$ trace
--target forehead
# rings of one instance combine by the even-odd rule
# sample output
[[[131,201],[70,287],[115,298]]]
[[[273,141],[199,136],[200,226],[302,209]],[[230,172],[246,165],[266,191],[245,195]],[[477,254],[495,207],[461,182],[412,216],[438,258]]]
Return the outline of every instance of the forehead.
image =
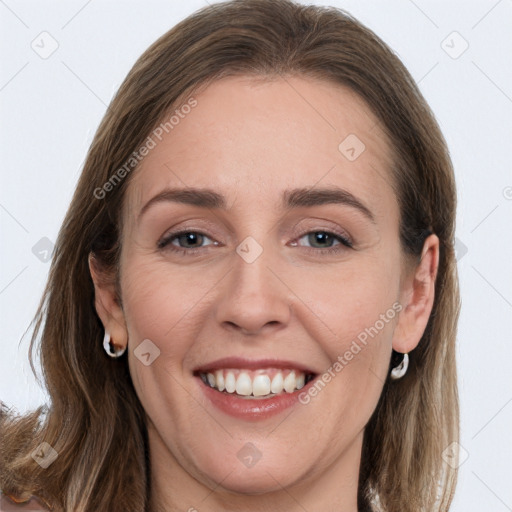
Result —
[[[232,199],[246,198],[245,205],[258,196],[258,200],[276,204],[281,199],[280,191],[292,187],[307,187],[335,185],[345,188],[374,204],[378,213],[389,214],[390,202],[394,202],[390,171],[392,160],[390,144],[377,119],[363,100],[349,88],[318,79],[288,76],[272,80],[247,77],[230,77],[215,81],[193,96],[197,104],[194,108],[184,110],[160,136],[161,140],[153,136],[156,144],[135,170],[127,191],[129,212],[138,212],[147,201],[165,187],[207,187],[216,189]]]

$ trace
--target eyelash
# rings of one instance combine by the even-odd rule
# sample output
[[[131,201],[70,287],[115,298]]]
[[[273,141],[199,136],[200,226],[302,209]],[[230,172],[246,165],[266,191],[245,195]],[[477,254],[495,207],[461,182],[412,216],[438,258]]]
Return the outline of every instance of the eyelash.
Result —
[[[345,236],[335,232],[327,230],[315,230],[306,232],[297,238],[297,241],[311,233],[322,233],[332,237],[341,243],[328,248],[323,248],[305,247],[308,251],[312,251],[316,254],[331,254],[340,252],[353,247],[352,242]],[[157,247],[161,250],[169,250],[173,252],[188,256],[197,254],[203,247],[187,249],[188,248],[180,248],[175,246],[171,246],[171,241],[178,238],[182,235],[191,233],[203,236],[209,239],[207,235],[199,231],[187,230],[183,230],[174,233],[170,233],[158,242]],[[304,247],[297,244],[298,247]]]

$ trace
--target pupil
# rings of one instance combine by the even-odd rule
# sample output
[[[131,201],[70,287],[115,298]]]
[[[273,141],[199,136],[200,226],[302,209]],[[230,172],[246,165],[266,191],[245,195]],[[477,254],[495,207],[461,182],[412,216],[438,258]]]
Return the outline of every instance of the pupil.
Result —
[[[195,241],[197,244],[197,237],[198,235],[194,233],[186,233],[181,236],[184,237],[185,241],[186,244],[191,243],[192,245]],[[199,236],[201,236],[200,234]]]

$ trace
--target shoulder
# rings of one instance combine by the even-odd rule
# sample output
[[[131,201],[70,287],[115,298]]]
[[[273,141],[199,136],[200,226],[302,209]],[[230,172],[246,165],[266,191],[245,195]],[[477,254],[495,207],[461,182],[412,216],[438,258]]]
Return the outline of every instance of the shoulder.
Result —
[[[18,501],[11,497],[8,497],[5,493],[0,492],[0,512],[9,512],[24,511],[28,512],[45,511],[51,510],[44,506],[42,502],[37,499],[36,497],[32,497],[28,500],[22,501]]]

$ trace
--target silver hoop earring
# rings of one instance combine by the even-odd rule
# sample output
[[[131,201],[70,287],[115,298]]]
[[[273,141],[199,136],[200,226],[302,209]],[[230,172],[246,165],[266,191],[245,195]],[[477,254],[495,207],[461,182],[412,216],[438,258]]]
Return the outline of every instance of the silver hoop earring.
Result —
[[[400,362],[401,363],[391,370],[391,379],[396,380],[401,378],[407,372],[409,361],[409,357],[407,353],[403,353],[403,360]]]
[[[126,349],[126,347],[122,348],[116,348],[116,346],[112,343],[111,342],[111,337],[110,335],[106,330],[105,333],[103,341],[103,347],[105,351],[110,357],[114,358],[118,358],[123,355]]]

